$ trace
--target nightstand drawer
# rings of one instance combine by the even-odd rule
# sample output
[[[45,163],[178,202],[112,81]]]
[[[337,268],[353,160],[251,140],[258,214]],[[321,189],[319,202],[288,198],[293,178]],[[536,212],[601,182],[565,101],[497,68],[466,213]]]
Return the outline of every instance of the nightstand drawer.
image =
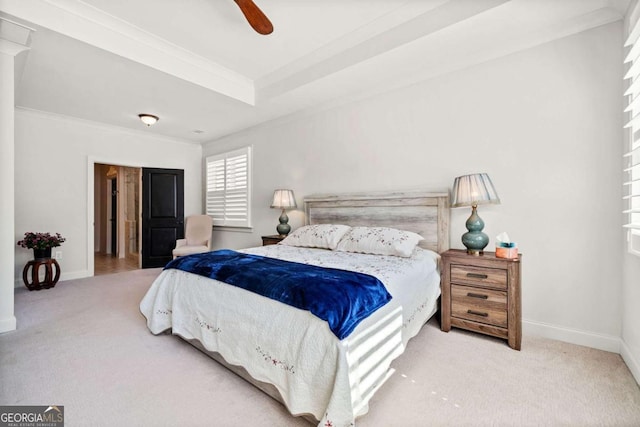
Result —
[[[267,236],[262,236],[263,246],[272,245],[277,244],[283,240],[287,236],[279,235],[271,235]]]
[[[489,287],[497,289],[506,290],[507,288],[507,271],[503,269],[476,267],[467,265],[451,264],[451,282],[454,283],[477,285]]]
[[[498,291],[451,284],[451,316],[506,328],[508,326],[507,315],[507,293]]]

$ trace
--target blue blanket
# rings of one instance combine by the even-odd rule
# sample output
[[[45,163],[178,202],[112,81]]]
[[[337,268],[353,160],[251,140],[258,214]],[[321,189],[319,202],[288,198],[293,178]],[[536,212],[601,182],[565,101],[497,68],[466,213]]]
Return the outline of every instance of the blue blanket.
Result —
[[[384,305],[392,298],[382,283],[375,277],[360,273],[337,269],[327,268],[237,252],[229,250],[220,250],[212,252],[191,255],[177,258],[166,265],[165,269],[173,268],[197,274],[248,290],[303,310],[309,311],[319,318],[327,321],[332,332],[340,339],[349,335],[358,324],[376,310]]]

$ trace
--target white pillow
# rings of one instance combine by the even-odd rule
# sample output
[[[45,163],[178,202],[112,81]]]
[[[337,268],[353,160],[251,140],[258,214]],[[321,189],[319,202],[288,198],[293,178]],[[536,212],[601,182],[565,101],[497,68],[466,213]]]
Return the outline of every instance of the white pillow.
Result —
[[[418,243],[425,238],[416,233],[384,227],[353,227],[344,236],[337,246],[336,251],[365,253],[383,255],[391,255],[405,257],[410,257]]]
[[[297,229],[279,243],[285,245],[303,247],[307,247],[324,248],[334,250],[341,238],[352,228],[346,225],[324,224],[317,224],[304,226]]]

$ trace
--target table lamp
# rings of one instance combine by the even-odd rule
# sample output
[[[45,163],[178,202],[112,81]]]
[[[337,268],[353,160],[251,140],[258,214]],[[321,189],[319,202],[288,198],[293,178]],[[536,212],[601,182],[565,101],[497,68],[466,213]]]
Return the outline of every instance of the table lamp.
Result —
[[[297,207],[293,191],[286,189],[278,189],[274,191],[271,208],[279,208],[283,210],[279,218],[279,224],[277,227],[277,231],[279,235],[286,236],[291,231],[291,227],[288,223],[288,217],[286,213],[286,209],[291,209]]]
[[[471,215],[466,222],[466,227],[468,231],[462,235],[462,242],[467,249],[467,253],[474,255],[483,255],[483,249],[489,244],[489,237],[482,231],[484,227],[484,222],[477,213],[477,205],[490,203],[495,204],[499,204],[500,200],[489,176],[484,172],[456,177],[454,181],[452,205],[453,208],[467,206],[472,206],[472,211]]]

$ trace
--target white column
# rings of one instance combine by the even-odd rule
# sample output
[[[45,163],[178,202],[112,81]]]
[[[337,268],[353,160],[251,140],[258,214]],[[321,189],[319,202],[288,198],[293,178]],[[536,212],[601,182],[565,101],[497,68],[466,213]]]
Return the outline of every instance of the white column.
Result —
[[[14,168],[15,153],[14,132],[14,103],[15,95],[14,83],[15,79],[14,70],[15,56],[28,47],[0,38],[0,202],[2,206],[0,210],[0,333],[16,330],[16,319],[14,313],[14,279],[16,242],[14,217],[15,203]]]

